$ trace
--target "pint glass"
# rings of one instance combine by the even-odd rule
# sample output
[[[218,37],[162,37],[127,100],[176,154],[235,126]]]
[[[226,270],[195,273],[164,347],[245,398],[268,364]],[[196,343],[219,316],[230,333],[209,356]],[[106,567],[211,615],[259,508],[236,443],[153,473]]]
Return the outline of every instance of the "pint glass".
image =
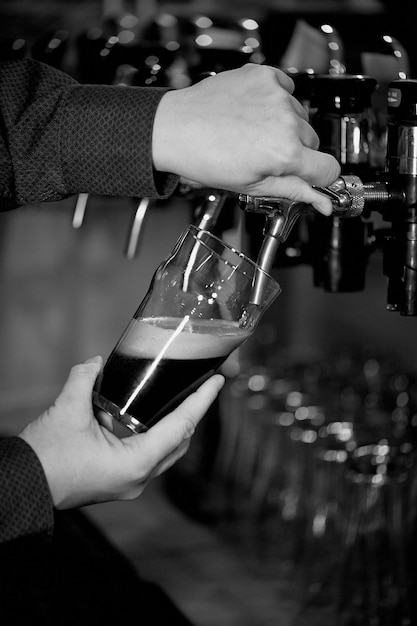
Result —
[[[108,359],[97,381],[93,394],[93,402],[97,418],[105,423],[109,415],[135,433],[144,432],[174,408],[215,372],[231,353],[250,337],[264,312],[280,292],[278,283],[245,255],[229,246],[209,232],[190,225],[181,236],[170,254],[156,270],[146,295]],[[251,299],[255,282],[262,283],[262,304],[252,304]]]

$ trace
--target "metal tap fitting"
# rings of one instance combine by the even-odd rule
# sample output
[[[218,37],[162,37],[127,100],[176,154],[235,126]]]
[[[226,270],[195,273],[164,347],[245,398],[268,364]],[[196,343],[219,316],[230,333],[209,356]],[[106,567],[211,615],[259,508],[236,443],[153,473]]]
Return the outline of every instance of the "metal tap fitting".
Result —
[[[309,204],[290,201],[272,197],[258,197],[240,194],[239,199],[239,207],[245,211],[265,214],[267,220],[264,232],[264,239],[258,255],[257,262],[264,272],[270,273],[280,243],[285,241],[298,218],[304,214],[315,213],[314,208]],[[334,217],[356,217],[361,215],[368,200],[377,200],[388,198],[389,194],[388,188],[382,183],[364,184],[360,178],[354,175],[348,175],[338,178],[330,187],[314,187],[332,200]],[[261,274],[253,288],[252,301],[256,304],[261,303],[263,287]]]

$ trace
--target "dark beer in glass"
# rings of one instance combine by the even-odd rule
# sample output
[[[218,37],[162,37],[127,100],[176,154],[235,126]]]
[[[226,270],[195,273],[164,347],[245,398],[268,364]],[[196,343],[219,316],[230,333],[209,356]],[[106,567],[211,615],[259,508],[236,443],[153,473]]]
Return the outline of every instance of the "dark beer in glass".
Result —
[[[190,226],[180,238],[171,254],[157,269],[145,298],[108,359],[98,380],[92,397],[97,417],[109,415],[136,433],[145,431],[174,408],[216,371],[232,352],[251,336],[263,312],[280,292],[280,287],[272,277],[263,274],[263,304],[251,304],[251,293],[260,268],[243,254],[235,250],[207,231]]]

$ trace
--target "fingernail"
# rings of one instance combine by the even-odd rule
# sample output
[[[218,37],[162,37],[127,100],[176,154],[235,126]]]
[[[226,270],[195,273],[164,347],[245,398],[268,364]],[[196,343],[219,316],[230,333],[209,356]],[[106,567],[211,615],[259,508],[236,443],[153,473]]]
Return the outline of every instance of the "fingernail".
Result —
[[[326,216],[330,216],[332,213],[332,209],[333,211],[331,204],[327,204],[325,205],[314,202],[312,204],[315,209],[322,214]]]
[[[100,356],[89,357],[85,362],[85,364],[95,364],[102,363],[102,357]]]

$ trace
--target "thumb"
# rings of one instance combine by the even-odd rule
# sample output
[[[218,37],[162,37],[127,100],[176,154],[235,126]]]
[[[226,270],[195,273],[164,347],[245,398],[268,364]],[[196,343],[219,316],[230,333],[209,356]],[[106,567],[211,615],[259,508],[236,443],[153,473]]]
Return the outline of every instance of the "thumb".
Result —
[[[318,211],[324,215],[329,216],[332,212],[332,204],[330,198],[316,190],[308,183],[304,180],[296,176],[289,175],[272,178],[266,183],[264,183],[262,190],[262,195],[268,195],[273,197],[286,199],[292,202],[299,202],[312,205]]]
[[[84,363],[73,366],[66,381],[57,401],[65,403],[69,403],[73,404],[75,402],[86,408],[91,408],[91,396],[94,385],[102,366],[102,357],[99,356],[87,359]]]

